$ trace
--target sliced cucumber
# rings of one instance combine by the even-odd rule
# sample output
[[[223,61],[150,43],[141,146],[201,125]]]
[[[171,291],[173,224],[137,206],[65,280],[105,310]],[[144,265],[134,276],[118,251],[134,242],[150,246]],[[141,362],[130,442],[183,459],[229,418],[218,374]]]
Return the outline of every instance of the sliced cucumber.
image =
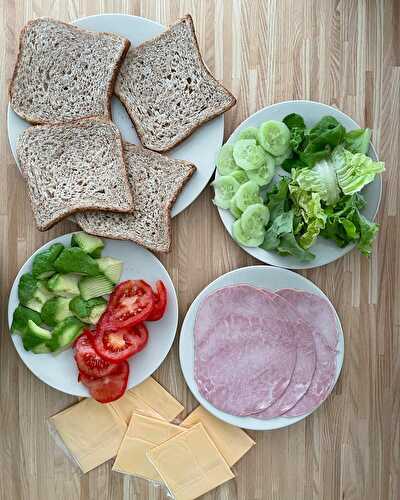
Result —
[[[237,167],[234,160],[233,155],[233,145],[229,144],[224,144],[218,154],[216,162],[218,172],[222,175],[230,175]]]
[[[270,120],[261,124],[258,135],[259,142],[266,151],[274,156],[279,156],[284,154],[289,149],[290,131],[286,124],[282,122],[274,120]]]
[[[86,254],[91,254],[97,250],[100,249],[100,250],[104,248],[104,244],[102,240],[96,236],[90,235],[84,232],[79,232],[72,235],[71,241],[71,246],[77,246],[81,248]]]
[[[263,203],[259,193],[259,186],[253,181],[248,181],[240,186],[233,198],[233,201],[238,209],[244,212],[248,206],[258,203]]]
[[[117,283],[120,279],[122,273],[123,267],[123,262],[118,260],[111,257],[103,257],[96,260],[101,272],[114,283]]]
[[[230,211],[233,216],[237,219],[241,217],[242,213],[238,208],[235,203],[234,199],[232,199],[230,205]]]
[[[249,206],[243,213],[240,219],[241,227],[244,234],[253,237],[257,237],[265,234],[265,227],[268,223],[269,219],[269,211],[268,207],[262,204],[255,204]]]
[[[238,136],[238,140],[253,139],[257,141],[258,143],[258,129],[255,127],[248,127],[240,132]]]
[[[230,175],[221,176],[217,179],[213,181],[211,185],[214,187],[215,195],[214,200],[214,204],[222,208],[226,209],[230,207],[230,201],[241,185]]]
[[[281,166],[285,160],[292,157],[292,152],[290,148],[288,148],[288,150],[284,153],[282,155],[276,156],[274,158],[276,167],[277,166]]]
[[[243,232],[241,225],[241,219],[237,219],[233,224],[232,232],[235,240],[241,245],[251,247],[257,247],[263,243],[264,239],[265,233],[258,235],[254,237],[249,236]]]
[[[47,301],[44,305],[41,312],[41,316],[44,323],[50,326],[54,326],[68,317],[73,316],[73,314],[69,308],[69,304],[72,298],[56,297]]]
[[[72,344],[74,340],[78,337],[84,327],[83,323],[74,317],[70,317],[57,324],[52,333],[52,339],[46,344],[52,352],[62,349]]]
[[[234,146],[233,155],[235,161],[237,165],[245,170],[252,170],[257,169],[263,165],[266,160],[265,156],[265,152],[262,147],[257,144],[255,139],[244,139],[236,142]]]
[[[93,298],[102,296],[111,293],[114,287],[113,282],[103,275],[92,277],[84,277],[80,279],[79,284],[79,288],[81,296],[85,300],[89,300]]]
[[[80,294],[80,291],[78,285],[80,278],[79,274],[69,273],[67,274],[57,274],[51,277],[48,282],[47,286],[52,292],[58,296],[69,298]]]
[[[231,175],[239,184],[242,184],[248,181],[249,179],[246,172],[243,169],[239,168],[240,169],[236,169]]]
[[[262,166],[255,170],[251,170],[247,171],[248,178],[254,181],[257,185],[261,186],[265,186],[270,183],[275,174],[275,162],[272,156],[266,153],[266,162]]]

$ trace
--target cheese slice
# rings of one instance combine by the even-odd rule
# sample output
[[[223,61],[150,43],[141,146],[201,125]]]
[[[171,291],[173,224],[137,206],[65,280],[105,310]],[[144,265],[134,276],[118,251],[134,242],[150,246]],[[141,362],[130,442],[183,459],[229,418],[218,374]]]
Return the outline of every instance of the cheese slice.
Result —
[[[187,431],[183,428],[169,423],[163,420],[133,413],[131,420],[118,452],[113,466],[113,470],[150,480],[162,482],[162,480],[156,470],[147,458],[146,453],[153,448],[173,437]]]
[[[117,413],[111,405],[103,404],[99,403],[92,399],[87,398],[56,415],[50,418],[50,420],[64,444],[83,472],[85,473],[95,468],[116,455],[127,427],[124,421]]]
[[[136,412],[145,415],[156,418],[162,419],[163,417],[135,393],[135,389],[131,389],[126,392],[123,397],[111,403],[111,404],[115,410],[119,415],[126,423],[128,425],[131,419],[132,413]]]
[[[198,423],[202,423],[205,429],[228,464],[230,466],[234,465],[250,448],[256,444],[254,440],[249,437],[243,430],[220,420],[215,417],[201,406],[198,406],[193,412],[186,417],[180,425],[189,428]]]
[[[234,477],[232,472],[221,454],[208,435],[201,422],[186,431],[172,438],[147,452],[147,456],[162,478],[176,500],[192,500],[204,494]]]

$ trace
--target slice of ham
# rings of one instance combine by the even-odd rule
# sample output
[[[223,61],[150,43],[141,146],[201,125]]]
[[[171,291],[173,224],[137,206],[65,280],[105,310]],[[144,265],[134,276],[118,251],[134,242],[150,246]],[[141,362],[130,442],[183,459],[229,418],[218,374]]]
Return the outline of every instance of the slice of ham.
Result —
[[[295,406],[298,401],[302,398],[310,386],[316,367],[316,350],[313,336],[310,325],[298,318],[298,315],[291,305],[284,298],[274,299],[279,306],[281,317],[284,317],[293,322],[297,347],[297,356],[295,368],[289,385],[281,397],[265,410],[253,415],[255,418],[268,419],[280,416]],[[261,290],[269,295],[271,293]]]
[[[194,330],[195,348],[195,379],[200,392],[204,398],[217,408],[233,415],[243,416],[252,414],[266,409],[282,396],[289,384],[296,364],[297,347],[294,324],[279,314],[279,306],[280,298],[269,292],[263,292],[256,288],[248,285],[237,285],[222,288],[206,297],[200,305],[197,313]]]
[[[337,327],[336,316],[332,306],[327,300],[320,296],[309,292],[289,288],[280,290],[276,293],[287,300],[297,312],[299,317],[305,321],[314,329],[318,330],[327,343],[332,349],[336,349],[339,337]]]
[[[336,372],[336,362],[337,352],[326,342],[326,335],[329,331],[329,337],[332,343],[333,339],[338,335],[336,325],[336,319],[333,313],[323,316],[316,311],[316,313],[322,322],[319,327],[317,322],[313,320],[313,325],[310,324],[310,330],[313,333],[317,358],[315,371],[309,388],[302,398],[289,410],[283,415],[286,417],[295,417],[305,415],[321,404],[328,396],[335,380]],[[282,296],[301,314],[302,310],[299,304],[306,304],[306,312],[303,316],[304,321],[307,317],[312,320],[309,304],[319,304],[320,302],[316,300],[310,300],[311,293],[288,289],[284,289],[276,292],[277,294]],[[334,336],[332,332],[332,327],[326,324],[327,321],[332,321],[332,315],[334,323],[336,335]],[[303,293],[307,295],[304,299],[302,296]],[[334,345],[337,346],[337,339]],[[319,297],[317,299],[325,300]],[[331,311],[331,306],[328,305]]]

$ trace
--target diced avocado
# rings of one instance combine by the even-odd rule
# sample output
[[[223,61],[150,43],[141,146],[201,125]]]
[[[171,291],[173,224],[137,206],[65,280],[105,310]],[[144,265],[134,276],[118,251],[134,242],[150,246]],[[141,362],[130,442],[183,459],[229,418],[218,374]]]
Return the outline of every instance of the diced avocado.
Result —
[[[100,258],[102,254],[103,249],[102,248],[98,248],[92,252],[91,255],[94,259]]]
[[[102,240],[96,236],[90,235],[84,232],[78,232],[72,235],[71,242],[71,247],[79,247],[86,253],[92,255],[94,251],[100,250],[100,252],[104,248],[104,244]]]
[[[102,275],[93,277],[84,277],[80,279],[79,284],[79,288],[81,295],[84,300],[89,300],[93,298],[102,296],[111,293],[115,285],[106,277]]]
[[[42,343],[33,347],[31,350],[34,354],[42,354],[51,352],[49,348],[46,344],[47,343]]]
[[[31,320],[28,320],[27,330],[25,334],[23,335],[22,339],[25,350],[30,350],[40,344],[45,343],[51,340],[52,336],[51,332],[46,329],[41,327]]]
[[[79,247],[73,247],[71,248],[65,248],[58,257],[55,262],[54,265],[57,271],[63,273],[78,273],[93,276],[100,274],[100,271],[97,263],[91,256],[87,254]]]
[[[35,278],[40,279],[44,279],[49,277],[53,275],[56,271],[54,267],[54,262],[65,247],[60,243],[55,243],[46,250],[36,255],[33,261],[32,266],[32,274]]]
[[[44,304],[47,301],[54,297],[54,293],[48,289],[47,285],[48,284],[42,281],[38,281],[38,287],[34,295],[34,297]]]
[[[42,324],[42,320],[40,314],[37,312],[19,304],[15,310],[13,315],[13,319],[11,327],[11,331],[14,333],[19,333],[23,335],[27,332],[28,326],[28,320],[31,320],[38,325]]]
[[[123,262],[118,260],[111,257],[104,257],[96,259],[101,272],[114,283],[117,283],[120,279],[122,272],[123,266]]]
[[[107,308],[107,304],[101,304],[103,305],[98,305],[93,307],[90,313],[88,322],[95,325],[99,320],[100,318]]]
[[[69,305],[70,310],[82,321],[88,323],[94,323],[98,321],[93,321],[93,318],[96,318],[98,314],[102,314],[107,306],[107,301],[101,297],[95,298],[88,300],[84,300],[81,296],[73,298]],[[97,308],[96,312],[92,312],[94,308]],[[99,313],[100,309],[103,312]]]
[[[81,276],[71,273],[69,274],[57,274],[51,277],[48,282],[48,288],[58,296],[69,298],[80,294],[78,284]]]
[[[18,286],[18,297],[20,302],[24,305],[33,298],[34,294],[36,291],[38,286],[38,282],[36,278],[35,279],[31,273],[26,273],[21,276]]]
[[[69,308],[69,304],[72,298],[54,297],[46,302],[43,307],[41,311],[41,316],[44,323],[50,326],[56,326],[56,324],[73,315]]]
[[[60,349],[66,348],[67,346],[71,345],[81,332],[84,326],[83,323],[74,317],[69,317],[57,324],[52,333],[52,338],[47,344],[50,350],[50,351],[54,352]]]
[[[39,299],[33,298],[28,301],[25,304],[26,307],[36,312],[40,313],[42,309],[43,305],[43,303],[38,300]]]

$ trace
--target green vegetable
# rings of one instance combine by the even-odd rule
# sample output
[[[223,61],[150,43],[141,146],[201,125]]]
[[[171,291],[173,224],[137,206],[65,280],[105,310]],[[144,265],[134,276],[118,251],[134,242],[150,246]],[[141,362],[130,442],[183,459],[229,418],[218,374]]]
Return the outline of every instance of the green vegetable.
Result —
[[[291,130],[294,129],[298,129],[305,130],[306,126],[303,118],[300,114],[292,113],[288,115],[281,121]]]
[[[60,243],[55,243],[49,247],[46,251],[41,252],[35,256],[32,265],[32,274],[35,278],[39,279],[43,279],[52,276],[55,272],[54,262],[65,247]]]
[[[291,150],[289,149],[287,152],[282,155],[273,157],[275,162],[276,167],[277,166],[281,166],[286,160],[291,159],[292,159],[293,154]]]
[[[218,156],[216,161],[217,169],[220,175],[224,176],[225,175],[229,175],[238,168],[237,167],[233,155],[233,144],[224,144],[219,152]]]
[[[359,129],[351,131],[346,133],[344,139],[344,148],[353,153],[358,153],[367,154],[371,137],[371,130],[368,128],[364,129]]]
[[[51,339],[52,335],[50,331],[46,329],[41,327],[32,320],[28,320],[27,329],[22,338],[24,349],[29,350],[45,342],[47,342]]]
[[[298,155],[294,154],[292,158],[289,158],[285,159],[281,165],[282,169],[289,173],[294,169],[301,169],[307,167],[307,165],[301,161]]]
[[[57,274],[51,277],[48,282],[48,288],[53,291],[55,295],[68,298],[75,296],[80,294],[78,283],[80,279],[80,275],[71,273],[69,274]]]
[[[80,279],[79,284],[79,288],[81,296],[85,300],[89,300],[96,297],[100,297],[108,294],[112,292],[114,285],[112,281],[102,275],[92,277],[84,277]]]
[[[95,323],[98,321],[92,321],[103,313],[107,306],[107,301],[101,297],[95,298],[89,300],[85,300],[80,297],[76,297],[72,299],[69,305],[70,311],[82,321],[89,323]]]
[[[338,146],[332,154],[332,163],[336,172],[338,184],[345,195],[350,195],[360,191],[364,186],[373,181],[375,175],[384,171],[385,170],[383,162],[378,162],[361,153],[354,154]]]
[[[308,251],[303,249],[298,243],[293,233],[288,233],[281,236],[279,244],[277,248],[278,252],[284,255],[292,255],[296,257],[300,260],[305,262],[313,260],[315,257],[315,255]]]
[[[91,253],[91,257],[94,257],[92,258],[97,259],[101,257],[102,255],[102,250],[104,249],[100,248],[98,248]]]
[[[11,327],[11,331],[14,333],[19,333],[23,335],[27,332],[28,324],[28,320],[31,320],[38,325],[42,324],[42,320],[40,314],[34,311],[19,304],[15,310],[13,314],[13,319]]]
[[[270,220],[272,221],[283,212],[289,210],[289,202],[288,197],[289,193],[288,182],[287,178],[281,178],[278,184],[275,185],[267,195],[267,200],[266,204],[269,210],[270,214]]]
[[[91,276],[97,276],[100,272],[98,265],[94,259],[83,251],[80,247],[72,247],[70,248],[65,248],[58,257],[55,262],[54,265],[57,271],[63,273],[79,273]]]
[[[26,273],[21,276],[18,286],[18,297],[20,302],[25,305],[28,301],[32,299],[38,287],[38,283],[37,279],[33,277],[33,275],[29,273]]]
[[[237,219],[233,224],[232,229],[232,233],[235,240],[241,245],[251,247],[258,247],[262,243],[264,239],[265,231],[262,232],[256,236],[252,236],[245,233],[241,225],[241,219]]]
[[[269,228],[267,229],[264,240],[261,246],[263,248],[266,250],[273,250],[278,248],[280,241],[280,237],[293,231],[293,222],[294,214],[292,210],[281,213],[280,215],[276,216]]]
[[[357,244],[357,248],[363,255],[368,256],[371,254],[372,248],[372,244],[379,229],[379,225],[367,220],[358,210],[355,215],[356,215],[359,228],[360,232],[360,238]]]
[[[224,175],[226,176],[221,176],[214,180],[211,185],[214,187],[215,195],[213,202],[219,207],[226,209],[230,207],[230,202],[234,195],[239,189],[240,185],[233,177],[229,175]]]
[[[248,176],[244,170],[239,168],[232,172],[231,175],[239,184],[242,184],[248,181],[249,180]]]
[[[67,347],[70,346],[79,335],[84,327],[83,323],[74,317],[68,317],[61,322],[53,329],[52,333],[51,340],[46,343],[51,352],[54,352]]]
[[[306,168],[298,170],[296,169],[292,171],[292,184],[300,186],[298,187],[305,191],[318,193],[321,199],[329,205],[336,203],[340,196],[340,192],[336,176],[336,173],[332,163],[324,160],[319,162],[311,169]]]
[[[258,169],[252,170],[247,170],[247,175],[250,180],[254,181],[257,185],[261,186],[265,186],[270,183],[273,178],[275,174],[275,162],[272,156],[265,152],[265,156],[266,160],[265,163],[261,165]]]
[[[261,204],[256,204],[248,206],[243,213],[240,218],[240,224],[242,232],[246,235],[250,237],[257,237],[265,234],[265,227],[269,220],[269,210],[265,205]]]
[[[235,218],[236,219],[240,218],[242,214],[242,211],[237,208],[239,207],[237,207],[234,199],[232,199],[230,203],[230,208],[229,208],[231,213]]]
[[[257,184],[253,181],[249,181],[241,185],[233,197],[232,201],[238,209],[244,212],[248,206],[258,203],[263,203],[259,193],[259,188]]]
[[[114,283],[117,283],[120,279],[122,273],[123,267],[123,262],[118,260],[111,257],[103,257],[95,260],[98,265],[101,272]]]
[[[49,348],[46,344],[47,343],[40,343],[42,344],[35,345],[35,346],[31,348],[31,352],[35,354],[42,354],[49,353],[51,352]]]
[[[274,156],[279,156],[285,154],[289,148],[290,131],[286,124],[282,122],[274,120],[269,120],[269,121],[262,123],[259,129],[258,136],[259,143],[266,151]]]
[[[329,145],[334,147],[342,143],[346,132],[345,128],[332,116],[324,116],[309,132],[309,139],[310,143],[324,145]]]
[[[290,131],[290,137],[289,144],[291,149],[297,154],[301,149],[301,147],[305,138],[305,134],[306,126],[302,117],[295,113],[293,113],[286,116],[282,121],[286,124]]]
[[[71,242],[71,247],[79,247],[86,253],[91,255],[95,252],[100,250],[100,251],[104,248],[104,244],[102,240],[96,236],[90,235],[84,232],[78,232],[72,235]]]
[[[55,326],[56,324],[73,315],[69,308],[70,298],[58,297],[54,297],[46,302],[43,306],[41,313],[41,316],[44,323],[50,326]]]
[[[245,140],[240,140],[235,143],[233,151],[233,156],[236,164],[240,167],[247,171],[259,169],[266,161],[266,154],[263,148],[257,144],[255,139],[243,139]]]
[[[248,127],[240,132],[238,136],[238,140],[251,139],[258,141],[258,129],[255,127]]]

